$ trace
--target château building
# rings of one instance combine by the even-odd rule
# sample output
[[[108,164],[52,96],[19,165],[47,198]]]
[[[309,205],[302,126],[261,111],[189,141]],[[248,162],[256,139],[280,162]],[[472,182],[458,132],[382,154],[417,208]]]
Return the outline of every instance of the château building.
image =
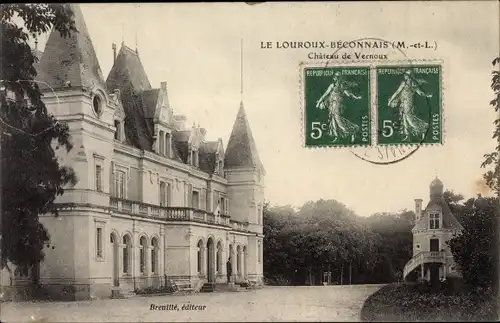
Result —
[[[179,286],[194,286],[200,283],[226,283],[226,262],[230,257],[232,264],[232,281],[237,282],[247,280],[261,283],[263,272],[262,219],[265,170],[260,160],[243,104],[235,112],[236,118],[228,144],[224,147],[222,140],[206,141],[207,130],[199,126],[186,124],[187,117],[175,113],[170,103],[167,82],[163,82],[157,87],[150,83],[138,52],[122,43],[118,51],[116,45],[112,45],[114,64],[108,76],[104,79],[79,5],[71,5],[75,15],[75,24],[78,31],[65,39],[56,31],[52,31],[37,66],[38,79],[46,106],[55,117],[69,126],[74,148],[67,154],[61,149],[57,151],[61,165],[71,165],[79,179],[75,186],[66,188],[64,194],[57,198],[59,216],[41,215],[40,220],[50,233],[50,245],[44,250],[45,260],[40,264],[38,281],[50,295],[65,295],[72,299],[86,299],[96,297],[111,297],[113,289],[126,293],[135,289],[163,285],[166,279],[175,281]]]
[[[412,229],[413,239],[413,257],[405,266],[403,275],[405,280],[429,280],[433,278],[445,279],[446,277],[459,276],[451,251],[447,243],[455,234],[458,234],[464,229],[454,216],[444,198],[443,184],[437,177],[430,183],[430,198],[426,208],[422,211],[422,199],[415,199],[415,209],[416,219],[414,228]]]

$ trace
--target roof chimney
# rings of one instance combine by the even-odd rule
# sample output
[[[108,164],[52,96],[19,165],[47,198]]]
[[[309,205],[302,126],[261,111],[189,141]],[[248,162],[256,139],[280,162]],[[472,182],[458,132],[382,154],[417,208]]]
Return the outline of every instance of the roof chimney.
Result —
[[[416,220],[420,219],[422,211],[422,199],[415,199],[415,208]]]
[[[116,44],[114,43],[112,43],[113,57],[113,63],[115,63],[116,59]]]
[[[167,87],[167,82],[162,82],[160,83],[161,87],[161,90],[165,91]]]

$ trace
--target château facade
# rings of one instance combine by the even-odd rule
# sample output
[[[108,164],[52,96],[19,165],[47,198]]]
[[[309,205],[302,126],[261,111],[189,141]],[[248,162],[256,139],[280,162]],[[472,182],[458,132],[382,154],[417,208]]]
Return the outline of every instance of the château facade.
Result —
[[[239,108],[229,141],[225,149],[221,139],[207,142],[205,128],[186,124],[186,117],[175,113],[169,102],[166,81],[154,88],[149,81],[138,52],[122,43],[119,50],[112,44],[114,64],[105,81],[79,6],[71,5],[75,14],[75,26],[79,32],[63,39],[57,31],[52,31],[37,66],[38,79],[46,106],[55,117],[69,126],[74,148],[67,154],[61,149],[56,152],[61,164],[73,167],[78,178],[76,186],[65,188],[65,193],[57,199],[60,214],[57,218],[50,214],[40,216],[40,220],[50,233],[51,245],[44,250],[45,260],[40,264],[39,283],[52,294],[70,294],[72,299],[86,299],[94,297],[110,297],[114,288],[122,292],[164,284],[165,279],[174,280],[178,285],[185,286],[208,282],[217,283],[226,282],[226,261],[231,258],[233,282],[248,280],[261,283],[263,274],[262,219],[265,171],[259,157],[243,104]]]
[[[454,216],[444,198],[444,187],[442,182],[437,177],[430,183],[430,199],[425,209],[422,211],[422,199],[415,199],[415,209],[416,219],[414,228],[412,229],[413,239],[413,257],[405,266],[403,275],[405,280],[431,280],[431,277],[437,279],[444,279],[447,277],[459,276],[451,251],[447,243],[455,234],[459,234],[463,230],[462,226]]]

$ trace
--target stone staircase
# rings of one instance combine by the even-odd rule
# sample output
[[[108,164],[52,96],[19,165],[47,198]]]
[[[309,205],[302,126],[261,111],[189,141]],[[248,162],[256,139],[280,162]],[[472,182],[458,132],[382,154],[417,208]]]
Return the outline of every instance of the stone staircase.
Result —
[[[205,283],[202,287],[200,291],[201,292],[235,292],[244,291],[247,289],[239,286],[239,284],[235,284],[219,283]]]
[[[121,299],[130,298],[136,296],[136,293],[132,290],[123,290],[118,287],[113,287],[115,288],[112,288],[111,298],[114,299]]]
[[[438,252],[432,251],[434,252],[423,251],[425,252],[420,252],[413,257],[405,266],[403,272],[403,278],[405,281],[411,272],[412,272],[420,266],[429,263],[439,263],[444,264],[446,263],[445,256],[445,252]]]
[[[215,290],[215,285],[217,284],[211,283],[205,283],[202,287],[200,291],[201,292],[205,293],[210,292],[214,292]]]

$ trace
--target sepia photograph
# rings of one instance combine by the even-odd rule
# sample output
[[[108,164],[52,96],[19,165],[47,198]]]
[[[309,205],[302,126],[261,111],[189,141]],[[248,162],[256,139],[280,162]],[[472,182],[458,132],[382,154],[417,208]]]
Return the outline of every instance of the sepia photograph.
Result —
[[[161,3],[0,3],[0,156],[1,160],[0,317],[1,322],[329,322],[495,321],[499,320],[500,66],[500,2],[486,1],[452,1]]]

